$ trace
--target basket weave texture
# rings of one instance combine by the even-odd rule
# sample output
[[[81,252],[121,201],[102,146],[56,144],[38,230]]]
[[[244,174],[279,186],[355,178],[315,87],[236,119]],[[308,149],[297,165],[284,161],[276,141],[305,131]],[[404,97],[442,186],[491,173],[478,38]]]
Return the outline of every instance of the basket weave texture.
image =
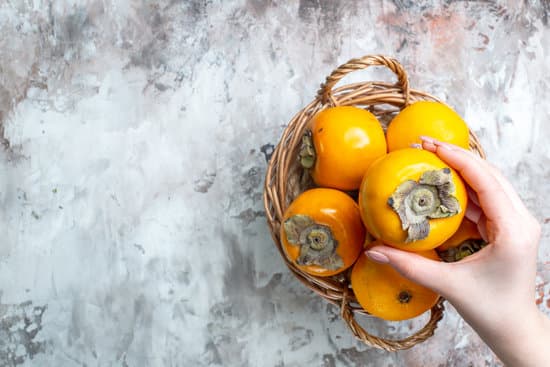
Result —
[[[303,272],[287,259],[281,247],[280,234],[281,221],[285,210],[300,193],[314,186],[307,172],[302,168],[297,159],[302,137],[312,117],[318,112],[328,107],[350,105],[367,109],[377,117],[385,130],[387,124],[395,114],[408,105],[419,100],[431,100],[441,102],[435,97],[427,93],[409,88],[408,76],[401,64],[393,58],[380,55],[368,55],[358,59],[353,59],[335,69],[326,79],[319,90],[315,99],[296,114],[289,123],[273,153],[267,169],[264,191],[264,204],[268,223],[274,242],[290,271],[306,286],[328,301],[339,307],[341,316],[356,337],[369,346],[390,351],[408,349],[432,336],[444,312],[444,299],[440,297],[437,303],[430,311],[430,317],[426,325],[412,335],[400,340],[382,338],[368,333],[356,320],[356,315],[365,315],[372,318],[357,302],[349,281],[349,271],[330,277],[317,277]],[[389,68],[397,77],[396,83],[373,81],[350,84],[335,88],[337,82],[348,73],[371,66],[383,66]],[[483,150],[476,136],[470,130],[470,150],[485,158]]]

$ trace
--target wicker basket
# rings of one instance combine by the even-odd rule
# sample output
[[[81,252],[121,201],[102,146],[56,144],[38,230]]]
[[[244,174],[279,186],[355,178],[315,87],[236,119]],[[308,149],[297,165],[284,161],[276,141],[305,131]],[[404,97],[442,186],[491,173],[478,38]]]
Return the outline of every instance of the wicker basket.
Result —
[[[267,170],[264,194],[264,202],[268,223],[275,243],[287,266],[302,283],[328,301],[340,307],[341,316],[348,325],[355,336],[367,345],[389,351],[408,349],[432,336],[443,315],[444,307],[442,297],[431,310],[430,318],[426,325],[414,334],[401,340],[391,340],[371,335],[361,327],[354,317],[358,314],[370,315],[358,305],[349,281],[349,271],[332,277],[316,277],[303,272],[287,259],[282,249],[279,235],[281,222],[284,211],[297,195],[313,186],[308,174],[300,165],[297,156],[303,134],[310,120],[317,112],[331,106],[350,105],[365,108],[376,115],[385,129],[387,123],[399,110],[418,100],[439,100],[429,94],[409,88],[407,75],[401,64],[392,58],[380,55],[372,56],[368,55],[358,59],[353,59],[335,69],[321,86],[315,99],[295,115],[286,128],[280,141],[274,151]],[[370,66],[385,66],[397,75],[397,80],[395,84],[384,82],[361,82],[334,88],[336,83],[348,73]],[[470,149],[482,157],[486,157],[476,136],[470,130]]]

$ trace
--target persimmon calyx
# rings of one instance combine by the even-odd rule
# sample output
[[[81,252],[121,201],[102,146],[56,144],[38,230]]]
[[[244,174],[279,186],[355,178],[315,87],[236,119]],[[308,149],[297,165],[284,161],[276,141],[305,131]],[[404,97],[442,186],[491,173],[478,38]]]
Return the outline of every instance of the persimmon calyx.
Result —
[[[451,194],[455,189],[452,179],[452,174],[450,168],[442,168],[444,169],[427,171],[423,173],[418,182],[412,180],[408,180],[402,183],[388,199],[388,205],[398,214],[403,230],[407,231],[407,237],[406,242],[413,242],[428,237],[430,230],[429,219],[450,217],[456,214],[460,211],[460,205],[457,199]]]
[[[302,167],[308,169],[313,167],[315,163],[316,157],[312,136],[311,130],[307,130],[302,137],[302,142],[299,153],[300,165],[301,163]]]
[[[404,290],[399,293],[397,298],[398,298],[399,303],[404,304],[409,303],[413,297],[411,293],[409,291],[405,290]]]
[[[329,270],[336,270],[344,266],[343,259],[335,252],[339,242],[335,239],[329,226],[317,223],[311,218],[305,215],[294,215],[286,220],[283,224],[287,240],[291,245],[300,246],[300,252],[295,264],[307,266],[308,265],[317,265]]]
[[[445,262],[456,262],[461,260],[466,257],[471,255],[477,252],[487,245],[485,241],[481,239],[470,239],[463,242],[459,245],[448,249],[443,251],[438,251],[439,257]]]

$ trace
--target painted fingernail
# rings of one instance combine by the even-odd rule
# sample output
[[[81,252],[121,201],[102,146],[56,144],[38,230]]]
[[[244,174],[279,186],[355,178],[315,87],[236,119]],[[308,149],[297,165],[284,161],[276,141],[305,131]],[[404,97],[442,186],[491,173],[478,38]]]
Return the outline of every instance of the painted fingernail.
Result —
[[[436,141],[432,138],[427,136],[420,136],[420,139],[425,142],[429,143],[433,143],[432,144]]]
[[[411,148],[420,149],[422,149],[422,145],[417,143],[414,143],[410,145]]]
[[[385,255],[379,252],[373,251],[367,251],[366,253],[369,258],[374,261],[379,263],[383,263],[384,264],[389,263],[389,258]]]

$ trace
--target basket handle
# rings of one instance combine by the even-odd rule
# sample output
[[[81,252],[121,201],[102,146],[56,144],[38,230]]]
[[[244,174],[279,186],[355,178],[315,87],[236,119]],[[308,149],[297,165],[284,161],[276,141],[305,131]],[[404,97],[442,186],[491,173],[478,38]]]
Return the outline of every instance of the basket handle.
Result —
[[[405,100],[405,105],[409,104],[410,91],[409,88],[408,77],[403,67],[398,61],[393,58],[381,55],[369,55],[356,59],[352,59],[341,65],[330,74],[320,88],[317,94],[317,96],[324,104],[329,103],[333,105],[337,104],[332,94],[332,90],[336,83],[346,75],[351,72],[358,70],[365,69],[371,66],[385,66],[391,70],[397,77],[397,81],[396,86],[398,86],[402,89]]]
[[[408,349],[424,341],[433,336],[438,323],[443,318],[444,306],[444,299],[440,297],[435,305],[430,309],[430,318],[424,327],[422,328],[413,335],[401,340],[394,340],[386,339],[372,335],[363,329],[355,319],[354,314],[349,305],[348,295],[347,289],[343,295],[340,312],[343,319],[356,337],[364,343],[370,346],[380,349],[393,352],[395,351]]]

